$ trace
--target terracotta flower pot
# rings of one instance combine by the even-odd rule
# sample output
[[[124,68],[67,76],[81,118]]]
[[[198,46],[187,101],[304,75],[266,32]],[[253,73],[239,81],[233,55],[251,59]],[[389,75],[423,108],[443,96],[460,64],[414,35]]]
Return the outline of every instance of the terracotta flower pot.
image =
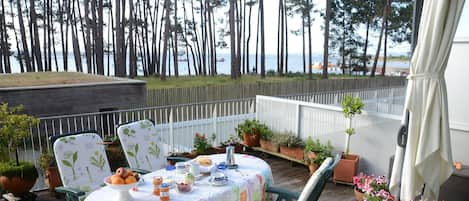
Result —
[[[289,157],[299,160],[304,160],[304,152],[303,148],[294,147],[280,146],[280,153]]]
[[[261,139],[260,140],[260,144],[261,148],[262,148],[269,151],[277,153],[278,151],[279,153],[279,146],[275,144],[270,141],[265,140]]]
[[[357,172],[359,160],[359,156],[358,155],[354,155],[348,154],[350,155],[343,155],[342,158],[337,165],[334,170],[333,180],[337,182],[338,181],[339,182],[352,183],[353,181],[353,176],[355,176]]]
[[[45,182],[47,186],[48,186],[50,191],[55,191],[55,188],[59,186],[62,186],[62,182],[61,181],[59,172],[57,167],[48,167],[45,172]]]
[[[260,136],[259,134],[249,134],[243,133],[243,140],[246,146],[247,145],[249,147],[255,147],[259,146]]]
[[[25,180],[19,177],[16,177],[8,178],[4,176],[0,176],[0,186],[1,186],[7,191],[14,194],[21,194],[29,192],[36,182],[37,179],[35,179],[31,181]]]
[[[359,191],[355,188],[354,189],[354,194],[357,201],[364,201],[364,193]]]

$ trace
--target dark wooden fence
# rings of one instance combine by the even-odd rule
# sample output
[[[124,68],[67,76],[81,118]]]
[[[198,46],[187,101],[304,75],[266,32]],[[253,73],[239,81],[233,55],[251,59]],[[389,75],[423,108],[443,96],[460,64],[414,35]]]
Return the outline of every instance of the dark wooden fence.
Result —
[[[258,95],[278,96],[283,95],[301,94],[314,92],[359,89],[369,89],[396,86],[404,86],[406,83],[406,79],[402,77],[386,77],[382,78],[374,78],[366,79],[362,78],[354,79],[337,79],[315,80],[287,81],[283,82],[269,83],[260,82],[253,84],[222,85],[185,88],[153,89],[147,89],[147,107],[204,102],[210,101],[239,99],[248,98],[252,98]]]

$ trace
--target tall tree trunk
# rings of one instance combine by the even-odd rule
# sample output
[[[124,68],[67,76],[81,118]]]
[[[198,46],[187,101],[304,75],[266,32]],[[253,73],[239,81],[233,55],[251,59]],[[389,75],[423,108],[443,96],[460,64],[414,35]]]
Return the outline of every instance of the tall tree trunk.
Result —
[[[96,60],[97,74],[104,75],[104,37],[103,39],[104,31],[103,33],[104,27],[103,6],[103,0],[92,0],[93,2],[93,7],[97,7],[97,16],[98,14],[97,21],[97,26],[95,26],[94,34],[95,33],[96,33],[94,37],[95,41],[95,54]]]
[[[78,37],[77,24],[77,19],[75,9],[75,0],[73,0],[72,5],[73,3],[72,9],[73,15],[73,19],[71,19],[71,23],[72,21],[73,23],[71,27],[72,35],[72,42],[74,55],[75,65],[78,73],[79,72],[83,72],[83,67],[81,58],[80,47],[78,41]]]
[[[302,52],[303,68],[303,73],[307,74],[306,73],[306,69],[307,67],[306,60],[306,45],[305,28],[306,24],[305,23],[306,18],[303,13],[302,15]]]
[[[20,32],[22,41],[23,50],[22,55],[23,55],[25,59],[26,69],[27,72],[32,72],[33,70],[31,64],[32,63],[29,54],[29,50],[26,37],[26,33],[23,19],[22,10],[21,0],[17,0],[18,20],[20,28]]]
[[[237,57],[236,62],[237,66],[236,71],[237,69],[237,78],[240,78],[241,76],[241,51],[242,33],[243,31],[241,25],[241,19],[243,18],[242,13],[242,6],[238,6],[237,2],[235,2],[236,12],[235,22],[238,22],[236,23],[237,35]]]
[[[58,18],[59,16],[59,26],[61,43],[62,57],[64,71],[67,72],[68,70],[68,51],[65,46],[68,38],[68,36],[65,32],[69,33],[68,32],[68,25],[66,25],[66,32],[64,29],[64,15],[69,11],[66,11],[67,3],[67,1],[59,0],[57,0],[58,9],[59,13]],[[63,1],[63,4],[60,3]],[[65,37],[64,35],[65,33]]]
[[[231,77],[232,79],[236,79],[238,78],[237,69],[236,71],[237,65],[236,45],[236,41],[237,35],[236,37],[235,20],[235,0],[229,0],[229,19],[230,39],[230,46],[231,66]]]
[[[386,5],[384,6],[383,13],[383,17],[382,26],[380,32],[379,41],[378,39],[378,44],[374,60],[371,72],[370,77],[374,77],[375,75],[377,64],[381,47],[382,38],[384,33],[385,27],[385,23],[387,20],[388,11],[389,7],[388,7],[390,0],[386,0]]]
[[[18,60],[20,67],[20,69],[21,73],[25,72],[25,70],[23,60],[24,51],[21,51],[20,43],[18,37],[18,36],[14,23],[12,23],[12,29],[14,33],[15,37],[16,45],[18,53]],[[14,13],[13,6],[13,2],[10,2],[10,12],[13,13]]]
[[[289,50],[288,43],[288,21],[287,8],[283,8],[283,15],[285,19],[284,21],[285,23],[285,31],[284,29],[285,37],[285,55],[284,72],[287,73],[288,73],[288,59],[289,55],[288,50]],[[284,3],[285,7],[286,7],[286,1],[284,1]]]
[[[362,59],[363,59],[363,66],[366,70],[367,68],[367,61],[368,59],[367,60],[368,55],[367,57],[367,52],[369,41],[369,35],[370,23],[370,19],[367,19],[366,26],[366,34],[364,47]],[[368,15],[367,18],[369,17]]]
[[[323,62],[323,70],[322,77],[323,79],[327,79],[328,77],[328,69],[329,59],[328,61],[329,55],[329,32],[331,13],[331,0],[327,0],[326,5],[326,17],[325,22],[324,35]]]
[[[385,21],[384,39],[384,49],[383,64],[381,74],[381,76],[385,76],[386,71],[387,57],[387,51],[388,45],[387,47],[388,31],[388,20]],[[388,8],[390,3],[391,2],[388,2]]]
[[[134,1],[129,1],[129,27],[128,31],[129,39],[129,54],[130,52],[129,59],[129,74],[131,78],[133,78],[137,76],[137,66],[136,47],[135,42],[136,40],[134,36],[135,36],[135,31],[137,30],[136,26],[135,17],[134,5]]]
[[[175,0],[174,5],[174,36],[173,40],[174,46],[173,46],[175,54],[173,55],[174,61],[174,73],[175,77],[178,77],[179,75],[179,68],[178,57],[179,53],[178,46],[178,31],[177,26],[178,28],[177,10],[178,2],[179,1]]]
[[[248,34],[246,42],[246,46],[244,47],[248,47],[246,49],[246,61],[247,71],[249,74],[250,64],[250,48],[249,46],[251,38],[251,23],[252,9],[253,5],[251,4],[249,5],[248,20]]]
[[[265,29],[264,22],[264,0],[259,0],[259,4],[260,16],[260,23],[261,43],[261,78],[265,78],[265,36],[264,27]]]
[[[170,9],[171,11],[170,4],[170,0],[164,0],[165,18],[164,16],[165,24],[164,38],[163,47],[163,53],[161,71],[161,80],[165,80],[166,78],[166,64],[168,49],[168,41],[170,37]]]
[[[30,20],[32,25],[33,31],[34,36],[30,36],[33,38],[34,38],[34,46],[32,46],[34,53],[36,61],[37,67],[38,67],[38,71],[42,71],[44,70],[42,60],[40,44],[39,37],[39,33],[37,23],[37,17],[35,9],[35,0],[30,0]]]
[[[3,61],[5,66],[4,67],[4,73],[11,73],[10,53],[10,48],[8,42],[9,37],[7,32],[8,30],[5,18],[6,18],[5,3],[3,0],[1,3],[2,11],[1,15],[2,15],[1,21],[0,23],[2,27],[2,31],[0,32],[2,40],[1,42],[2,42]]]

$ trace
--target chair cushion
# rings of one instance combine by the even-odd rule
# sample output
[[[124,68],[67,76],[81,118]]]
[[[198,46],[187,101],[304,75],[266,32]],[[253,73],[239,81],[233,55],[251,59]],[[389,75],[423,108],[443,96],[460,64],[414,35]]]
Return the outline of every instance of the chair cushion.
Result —
[[[328,157],[314,173],[310,178],[307,183],[300,195],[298,201],[307,201],[307,200],[311,193],[314,189],[322,175],[325,171],[328,166],[333,162],[333,159],[330,157]]]
[[[112,174],[109,165],[108,161],[101,138],[95,133],[84,133],[80,134],[62,137],[57,139],[54,143],[54,153],[56,158],[57,164],[64,187],[68,187],[80,190],[86,192],[88,192],[98,188],[103,184],[104,178]]]
[[[117,132],[128,162],[130,167],[136,169],[141,169],[151,171],[160,169],[165,167],[166,161],[165,154],[167,153],[167,149],[162,142],[161,137],[157,132],[155,127],[152,121],[148,120],[141,120],[138,121],[122,125],[118,127]]]

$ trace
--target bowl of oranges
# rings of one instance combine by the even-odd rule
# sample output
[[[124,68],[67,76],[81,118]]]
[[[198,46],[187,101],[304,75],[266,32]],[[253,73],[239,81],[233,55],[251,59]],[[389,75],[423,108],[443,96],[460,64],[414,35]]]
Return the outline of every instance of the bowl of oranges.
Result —
[[[104,183],[110,188],[118,193],[116,196],[115,200],[118,201],[126,201],[131,200],[130,197],[129,190],[137,186],[140,180],[140,178],[138,174],[133,172],[130,170],[121,167],[117,169],[115,174],[105,178]]]

